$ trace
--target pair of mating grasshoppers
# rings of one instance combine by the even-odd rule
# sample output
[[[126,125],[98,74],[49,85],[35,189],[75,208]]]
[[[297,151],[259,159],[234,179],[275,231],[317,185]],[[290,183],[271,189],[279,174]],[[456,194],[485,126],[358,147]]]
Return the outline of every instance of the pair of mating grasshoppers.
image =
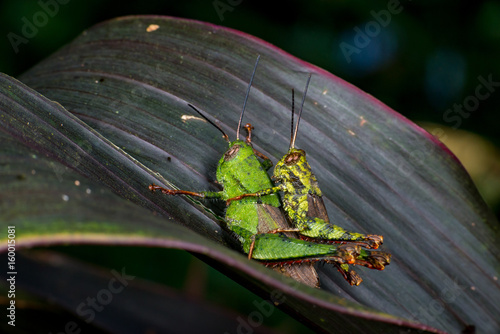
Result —
[[[252,125],[245,125],[248,135],[245,141],[238,139],[244,112],[258,63],[258,57],[248,86],[243,107],[238,124],[236,140],[231,142],[226,134],[191,104],[187,104],[223,133],[223,137],[229,144],[229,148],[219,161],[216,174],[217,181],[224,189],[219,192],[196,192],[167,189],[154,184],[148,186],[151,191],[158,190],[167,195],[184,195],[225,200],[227,205],[225,219],[228,229],[236,235],[249,259],[257,260],[271,266],[281,268],[284,273],[309,285],[317,285],[317,276],[312,264],[319,261],[334,264],[346,280],[352,285],[359,285],[362,280],[356,272],[349,269],[349,264],[360,265],[370,268],[381,270],[390,263],[391,254],[376,250],[383,242],[382,236],[348,232],[342,228],[330,223],[317,180],[307,161],[305,151],[294,148],[300,120],[311,75],[309,75],[294,131],[293,126],[294,105],[292,89],[292,131],[289,151],[277,164],[274,170],[273,177],[277,185],[274,187],[266,171],[273,166],[271,160],[253,148],[251,142]],[[283,192],[283,213],[277,192]],[[312,279],[303,276],[314,276]]]

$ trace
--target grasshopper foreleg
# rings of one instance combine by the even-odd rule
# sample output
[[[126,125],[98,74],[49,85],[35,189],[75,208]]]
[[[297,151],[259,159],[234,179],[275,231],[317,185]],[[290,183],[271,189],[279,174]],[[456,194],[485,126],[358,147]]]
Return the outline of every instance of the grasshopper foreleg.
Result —
[[[227,207],[232,201],[237,201],[242,199],[246,197],[259,197],[272,194],[281,191],[281,186],[278,186],[266,189],[265,189],[255,193],[249,193],[234,197],[227,200],[226,203]]]

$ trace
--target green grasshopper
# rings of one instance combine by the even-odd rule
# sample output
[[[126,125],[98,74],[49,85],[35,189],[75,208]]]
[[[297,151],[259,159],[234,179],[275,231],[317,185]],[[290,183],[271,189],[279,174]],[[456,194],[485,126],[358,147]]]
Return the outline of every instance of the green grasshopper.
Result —
[[[263,188],[256,192],[243,194],[229,199],[226,203],[229,205],[236,201],[254,197],[266,196],[279,192],[283,192],[283,206],[287,215],[295,227],[291,229],[278,229],[269,233],[298,232],[302,239],[323,243],[337,243],[356,244],[368,248],[377,249],[383,242],[383,237],[379,235],[368,235],[347,231],[340,227],[330,223],[322,197],[322,193],[318,185],[318,181],[306,159],[306,154],[304,150],[294,148],[301,116],[311,76],[309,75],[306,85],[295,130],[293,128],[293,120],[294,108],[292,89],[292,129],[289,152],[277,163],[272,177],[278,185],[273,187]],[[383,270],[385,264],[390,264],[390,254],[381,252],[368,257],[369,263],[360,263],[371,268]],[[360,284],[361,278],[353,271],[349,271],[347,264],[337,264],[339,270],[351,284]]]
[[[268,231],[285,230],[287,226],[287,221],[280,208],[281,204],[279,198],[276,194],[269,194],[256,198],[247,198],[228,204],[226,210],[225,219],[228,228],[237,237],[249,259],[254,259],[272,266],[282,266],[298,263],[312,263],[321,261],[334,263],[338,265],[353,264],[359,264],[371,267],[373,262],[379,264],[380,252],[362,250],[359,245],[347,244],[338,246],[307,241],[274,233],[267,233]],[[258,61],[257,59],[238,124],[236,140],[231,142],[226,134],[192,105],[188,104],[189,106],[222,132],[225,139],[229,144],[229,148],[220,160],[216,172],[217,181],[224,189],[219,192],[197,192],[167,189],[154,184],[148,186],[151,191],[160,190],[163,194],[172,195],[186,195],[204,198],[213,198],[226,201],[246,193],[272,187],[272,183],[266,171],[272,166],[271,160],[251,147],[251,125],[245,126],[250,133],[245,141],[239,139],[239,134],[246,104]],[[263,162],[259,161],[258,157],[263,158]]]

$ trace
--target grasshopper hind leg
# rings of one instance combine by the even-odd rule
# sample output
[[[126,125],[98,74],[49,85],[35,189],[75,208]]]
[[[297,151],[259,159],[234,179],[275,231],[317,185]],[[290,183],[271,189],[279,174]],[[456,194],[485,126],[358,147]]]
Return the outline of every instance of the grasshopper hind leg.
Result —
[[[295,222],[296,227],[299,229],[301,237],[306,240],[310,240],[325,243],[338,243],[353,242],[370,249],[377,249],[383,242],[383,236],[379,235],[356,233],[347,231],[341,227],[330,223],[320,218],[304,217],[300,217],[293,211],[290,215],[291,219]]]

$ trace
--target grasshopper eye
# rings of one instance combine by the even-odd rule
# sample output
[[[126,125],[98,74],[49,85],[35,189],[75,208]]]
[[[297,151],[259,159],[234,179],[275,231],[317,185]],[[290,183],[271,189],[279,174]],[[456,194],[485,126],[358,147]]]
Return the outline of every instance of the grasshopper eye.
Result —
[[[296,152],[288,154],[284,160],[285,164],[287,165],[291,165],[296,164],[299,159],[300,159],[301,155],[299,152]]]
[[[240,145],[233,145],[229,150],[224,153],[224,159],[225,161],[229,161],[236,157],[241,147]]]

